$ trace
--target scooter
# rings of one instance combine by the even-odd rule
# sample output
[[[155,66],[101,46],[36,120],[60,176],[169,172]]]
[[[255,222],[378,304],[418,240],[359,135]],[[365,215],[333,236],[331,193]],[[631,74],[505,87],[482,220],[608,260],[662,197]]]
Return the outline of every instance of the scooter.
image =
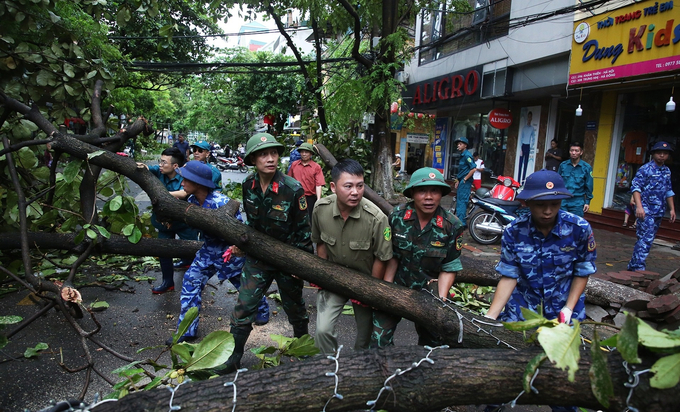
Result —
[[[490,198],[478,198],[475,202],[475,207],[472,211],[467,219],[470,234],[475,241],[481,244],[487,245],[499,242],[502,236],[503,230],[518,217],[517,210],[522,206],[519,201],[512,201]]]
[[[520,202],[514,200],[516,195],[516,191],[520,186],[519,182],[508,176],[497,176],[496,179],[500,183],[496,183],[492,189],[482,196],[477,193],[471,198],[471,202],[474,206],[468,209],[467,221],[470,233],[474,240],[481,244],[491,244],[496,243],[501,240],[502,233],[506,226],[517,218],[517,211],[521,206]]]
[[[217,167],[221,170],[237,170],[243,173],[247,173],[248,169],[243,160],[239,155],[236,159],[233,159],[221,156],[217,156]]]

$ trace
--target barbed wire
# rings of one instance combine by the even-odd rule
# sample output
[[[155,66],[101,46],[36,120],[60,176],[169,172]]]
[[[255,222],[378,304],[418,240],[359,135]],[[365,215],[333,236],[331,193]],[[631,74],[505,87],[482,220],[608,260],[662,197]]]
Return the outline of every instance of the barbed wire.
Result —
[[[630,389],[628,395],[626,399],[626,408],[623,412],[639,412],[639,410],[631,405],[630,402],[635,388],[639,385],[640,379],[640,375],[650,372],[650,369],[645,369],[640,371],[636,371],[631,367],[630,369],[627,361],[623,361],[623,365],[628,375],[628,382],[624,383],[624,386]]]
[[[234,377],[233,381],[225,382],[223,386],[225,387],[232,386],[233,388],[233,401],[232,412],[234,412],[236,407],[237,401],[237,392],[236,381],[238,377],[239,373],[248,371],[248,369],[246,368],[240,368],[242,369],[237,369],[236,373]]]
[[[324,406],[323,411],[324,412],[326,411],[326,408],[332,399],[336,398],[342,400],[344,396],[338,393],[339,377],[338,378],[339,364],[338,360],[339,358],[340,352],[344,345],[340,345],[337,350],[335,356],[329,355],[326,358],[335,361],[335,372],[327,372],[324,376],[330,377],[334,377],[335,384],[334,393],[328,400]]]
[[[459,332],[458,343],[462,343],[463,339],[463,319],[477,328],[477,333],[481,332],[488,335],[497,340],[497,345],[503,344],[509,348],[517,351],[518,349],[494,335],[492,330],[485,330],[480,324],[496,327],[503,327],[502,323],[499,322],[495,323],[487,322],[474,318],[470,319],[462,315],[456,308],[452,306],[448,303],[455,304],[454,302],[448,299],[443,299],[436,295],[430,290],[426,288],[421,289],[429,294],[434,298],[441,303],[443,307],[447,308],[455,313],[459,320]]]
[[[434,365],[434,360],[428,357],[436,350],[439,349],[447,349],[450,347],[447,345],[443,345],[435,347],[434,348],[426,345],[425,344],[424,348],[429,351],[425,357],[421,359],[417,362],[412,363],[410,367],[402,371],[400,368],[397,368],[394,374],[393,374],[386,379],[375,400],[368,401],[366,402],[367,406],[371,406],[371,411],[375,410],[374,407],[377,403],[380,397],[385,390],[393,391],[392,387],[388,385],[389,381],[396,377],[404,374],[420,366],[423,362],[427,362]]]

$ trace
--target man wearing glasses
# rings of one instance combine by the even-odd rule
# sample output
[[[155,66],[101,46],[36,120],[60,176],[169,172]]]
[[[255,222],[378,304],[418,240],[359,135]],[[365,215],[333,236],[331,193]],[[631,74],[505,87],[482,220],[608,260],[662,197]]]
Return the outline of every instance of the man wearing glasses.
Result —
[[[177,172],[178,168],[184,165],[184,155],[177,147],[171,147],[163,151],[158,165],[154,165],[148,166],[143,163],[137,163],[137,168],[146,168],[152,173],[159,178],[170,194],[177,198],[182,199],[186,198],[186,193],[183,189],[181,184],[183,179]],[[197,240],[198,236],[198,231],[185,223],[180,221],[160,222],[156,219],[155,213],[152,213],[151,220],[152,224],[158,231],[158,239],[174,239],[177,235],[180,239],[187,240]],[[159,258],[163,281],[161,285],[152,289],[152,293],[159,294],[174,290],[174,270],[172,258]]]
[[[215,190],[221,190],[222,186],[222,176],[220,171],[213,165],[208,162],[210,154],[210,144],[206,141],[200,141],[195,143],[190,146],[193,153],[193,159],[201,162],[208,165],[210,167],[212,174],[212,180],[215,186]]]

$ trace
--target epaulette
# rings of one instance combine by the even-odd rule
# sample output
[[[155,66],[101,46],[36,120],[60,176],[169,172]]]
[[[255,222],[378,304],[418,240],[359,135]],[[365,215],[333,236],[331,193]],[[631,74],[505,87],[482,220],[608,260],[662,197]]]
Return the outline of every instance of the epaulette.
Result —
[[[327,196],[317,200],[315,204],[328,205],[332,203],[330,196]]]
[[[362,206],[360,202],[360,206],[361,205],[363,210],[375,217],[380,215],[382,212],[376,205],[367,199],[363,199],[364,201]]]

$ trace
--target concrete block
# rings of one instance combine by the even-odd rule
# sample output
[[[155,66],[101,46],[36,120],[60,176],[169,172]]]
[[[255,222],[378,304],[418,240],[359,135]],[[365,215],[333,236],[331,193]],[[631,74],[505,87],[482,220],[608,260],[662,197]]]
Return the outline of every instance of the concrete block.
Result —
[[[650,271],[644,270],[638,270],[640,271],[635,271],[635,273],[641,274],[646,278],[651,280],[658,279],[660,278],[660,274],[657,272]]]
[[[618,273],[624,275],[625,275],[632,281],[641,281],[647,278],[645,274],[641,272],[626,271],[622,271]],[[658,273],[653,277],[650,280],[659,278]]]
[[[618,284],[627,285],[631,285],[632,283],[630,276],[623,273],[611,273],[610,278],[611,276],[611,281]]]
[[[621,310],[632,310],[639,311],[646,310],[648,304],[650,304],[648,300],[637,299],[635,300],[631,300],[627,302],[623,305]]]
[[[680,306],[676,307],[676,308],[663,318],[666,323],[674,324],[678,322],[680,322]]]
[[[664,295],[656,298],[650,302],[647,306],[647,311],[653,315],[657,315],[672,311],[673,310],[680,305],[680,298],[674,295]]]
[[[622,327],[623,323],[624,324],[626,317],[626,316],[623,312],[619,312],[614,318],[613,320],[615,325],[618,327]]]

